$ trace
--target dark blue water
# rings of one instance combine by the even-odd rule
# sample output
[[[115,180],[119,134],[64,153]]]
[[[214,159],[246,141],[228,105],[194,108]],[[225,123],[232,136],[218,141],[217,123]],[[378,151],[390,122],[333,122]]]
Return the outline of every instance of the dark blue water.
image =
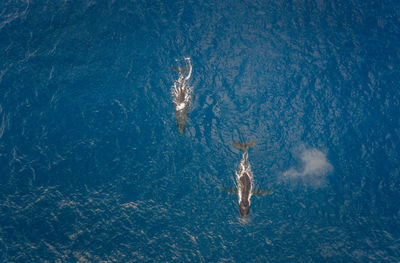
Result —
[[[0,262],[335,262],[400,262],[400,3],[396,1],[301,0],[297,1],[71,1],[6,1],[0,3]],[[241,157],[240,152],[230,145],[231,141],[254,141],[258,144],[248,151],[256,188],[275,191],[272,195],[252,198],[250,217],[247,222],[241,222],[236,197],[218,190],[217,186],[234,187],[234,176]],[[194,87],[193,100],[185,133],[181,137],[177,129],[170,89],[179,75],[170,68],[182,62],[184,57],[191,57],[194,70],[189,84]]]

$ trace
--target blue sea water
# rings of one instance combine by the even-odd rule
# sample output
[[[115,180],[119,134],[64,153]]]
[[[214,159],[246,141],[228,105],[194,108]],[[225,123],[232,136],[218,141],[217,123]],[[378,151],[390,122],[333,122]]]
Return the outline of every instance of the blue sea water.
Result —
[[[58,0],[53,1],[7,0],[0,3],[0,262],[400,262],[400,3],[396,1],[327,0],[217,1],[135,1]],[[275,191],[270,195],[252,198],[250,217],[245,223],[239,219],[237,197],[218,190],[218,186],[233,187],[241,153],[230,145],[232,141],[254,141],[258,143],[248,151],[256,188]],[[170,90],[178,75],[170,67],[182,64],[184,57],[192,58],[193,73],[189,83],[193,88],[193,99],[184,136],[178,134]]]

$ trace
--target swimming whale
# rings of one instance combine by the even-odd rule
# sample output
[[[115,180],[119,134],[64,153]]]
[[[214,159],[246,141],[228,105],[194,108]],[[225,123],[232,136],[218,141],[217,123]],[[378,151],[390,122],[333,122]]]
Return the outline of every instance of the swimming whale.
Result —
[[[179,76],[172,87],[171,91],[173,99],[178,130],[181,136],[184,133],[188,116],[188,113],[190,106],[192,98],[192,87],[187,83],[190,78],[192,73],[192,66],[190,58],[185,58],[186,66],[184,67],[175,66],[173,69],[178,72]]]
[[[220,189],[229,193],[237,194],[239,206],[239,210],[242,220],[245,221],[249,215],[250,209],[251,199],[252,195],[263,195],[272,193],[272,191],[254,190],[254,185],[253,174],[251,170],[251,166],[248,160],[248,149],[256,144],[254,142],[244,143],[232,142],[231,144],[236,147],[243,151],[242,158],[239,165],[239,170],[235,171],[237,188],[227,188],[219,187]]]

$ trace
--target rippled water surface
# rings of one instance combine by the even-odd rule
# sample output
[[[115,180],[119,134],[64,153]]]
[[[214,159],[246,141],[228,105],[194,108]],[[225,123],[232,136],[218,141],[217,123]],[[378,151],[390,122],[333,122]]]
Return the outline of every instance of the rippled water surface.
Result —
[[[400,262],[400,4],[396,1],[301,0],[297,1],[107,1],[85,0],[26,1],[7,0],[0,3],[0,262],[367,262]],[[235,175],[241,156],[239,150],[230,145],[232,141],[253,141],[257,144],[248,151],[256,189],[273,190],[271,195],[253,196],[249,218],[245,223],[240,220],[237,197],[219,190],[218,186],[233,188]],[[179,76],[171,67],[184,64],[184,57],[191,57],[193,70],[189,83],[193,88],[193,97],[185,132],[181,137],[176,124],[171,88]]]

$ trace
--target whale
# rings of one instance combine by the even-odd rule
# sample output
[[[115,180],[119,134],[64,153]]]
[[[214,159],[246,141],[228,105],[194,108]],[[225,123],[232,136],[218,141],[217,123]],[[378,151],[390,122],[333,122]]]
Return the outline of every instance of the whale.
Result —
[[[177,126],[180,135],[183,135],[186,127],[186,123],[188,118],[188,114],[192,99],[192,93],[193,89],[188,82],[191,77],[192,73],[192,66],[190,58],[185,58],[186,67],[173,66],[173,69],[179,74],[178,78],[174,83],[171,89],[172,97],[175,110],[175,114]]]
[[[242,151],[242,157],[239,165],[239,169],[235,173],[236,184],[236,188],[229,188],[219,187],[220,190],[237,195],[238,199],[239,208],[239,212],[242,220],[245,222],[250,213],[251,197],[254,195],[263,195],[270,194],[274,191],[270,191],[260,190],[254,189],[254,177],[252,172],[250,163],[248,159],[248,149],[255,145],[255,142],[242,143],[236,142],[232,142],[231,144]]]

